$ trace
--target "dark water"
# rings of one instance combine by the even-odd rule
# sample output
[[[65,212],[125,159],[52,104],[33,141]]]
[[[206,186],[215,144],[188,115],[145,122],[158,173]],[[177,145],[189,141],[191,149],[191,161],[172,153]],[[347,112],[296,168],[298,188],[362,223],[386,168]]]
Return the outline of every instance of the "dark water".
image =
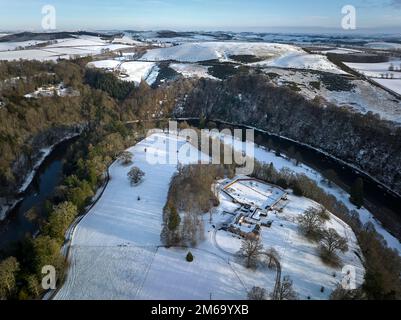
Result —
[[[368,176],[351,167],[316,150],[289,140],[280,137],[255,130],[255,141],[262,145],[267,146],[268,140],[272,141],[276,150],[280,150],[283,155],[291,146],[294,151],[301,153],[303,163],[320,173],[324,173],[327,169],[332,169],[336,172],[337,176],[334,182],[346,191],[350,190],[351,187],[357,178],[362,178],[364,182],[365,207],[369,209],[388,231],[401,240],[401,198],[397,195],[376,182]],[[188,123],[195,126],[199,126],[199,121],[191,119]],[[213,121],[218,124],[220,130],[228,125],[217,121]],[[246,130],[246,126],[234,125],[230,127]],[[245,137],[245,132],[242,136]]]
[[[38,231],[40,218],[44,218],[44,207],[46,200],[50,198],[53,194],[56,186],[60,183],[63,175],[63,162],[69,145],[77,139],[75,138],[63,142],[56,146],[50,155],[44,160],[36,174],[31,184],[23,195],[23,200],[10,213],[4,222],[0,223],[0,249],[4,249],[10,246],[14,242],[23,239],[25,235],[29,234],[33,235]],[[36,214],[33,216],[27,214],[33,207]]]

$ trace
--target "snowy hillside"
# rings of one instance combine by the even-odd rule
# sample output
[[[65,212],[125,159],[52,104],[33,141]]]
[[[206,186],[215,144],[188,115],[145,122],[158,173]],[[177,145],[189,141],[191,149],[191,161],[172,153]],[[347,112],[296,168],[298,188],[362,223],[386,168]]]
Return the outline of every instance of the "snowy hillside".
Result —
[[[241,56],[254,56],[262,61],[249,65],[264,66],[274,66],[284,68],[307,69],[327,71],[337,73],[345,73],[326,59],[326,56],[320,55],[308,54],[298,47],[284,44],[264,43],[256,43],[252,42],[248,43],[240,42],[207,42],[199,43],[187,43],[172,47],[149,50],[141,59],[147,61],[159,61],[170,60],[182,62],[195,62],[212,60],[227,61],[233,61],[230,57]]]
[[[379,115],[383,119],[401,123],[401,101],[394,99],[394,96],[385,90],[373,85],[367,81],[363,80],[347,80],[355,87],[350,90],[330,90],[322,80],[320,75],[306,70],[292,70],[268,67],[262,70],[267,74],[273,74],[272,82],[279,86],[286,86],[295,83],[299,89],[299,93],[308,99],[312,100],[316,97],[322,97],[328,101],[338,106],[350,108],[354,111],[362,113],[372,112]],[[375,79],[373,80],[387,81],[391,84],[396,84],[397,80]]]
[[[147,52],[142,58],[143,60],[156,61],[171,60],[183,62],[195,62],[211,60],[217,60],[224,61],[228,60],[231,55],[253,55],[257,57],[277,57],[289,52],[296,52],[301,53],[304,51],[299,48],[294,46],[281,44],[263,43],[228,42],[198,42],[196,43],[187,43],[167,48],[154,49]]]
[[[268,67],[290,68],[297,69],[303,69],[323,71],[341,74],[347,74],[335,65],[328,60],[326,56],[314,54],[302,53],[289,53],[283,55],[279,58],[261,62],[259,63],[255,63],[256,65]]]
[[[157,77],[159,70],[155,63],[151,62],[133,61],[123,62],[116,60],[101,60],[99,61],[94,61],[89,63],[87,67],[92,67],[120,73],[119,74],[119,78],[122,80],[135,82],[138,85],[143,79],[150,85],[154,83]]]

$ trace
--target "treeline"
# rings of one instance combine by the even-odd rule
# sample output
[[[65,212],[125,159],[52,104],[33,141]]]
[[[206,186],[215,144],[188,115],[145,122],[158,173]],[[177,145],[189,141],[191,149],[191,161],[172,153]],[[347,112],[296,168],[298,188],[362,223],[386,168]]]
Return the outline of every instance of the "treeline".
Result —
[[[358,299],[364,299],[364,298],[377,300],[390,299],[401,299],[401,258],[396,250],[390,249],[382,236],[377,233],[372,223],[369,222],[364,225],[360,222],[358,211],[351,211],[340,201],[333,196],[328,194],[318,186],[316,182],[302,174],[297,174],[288,169],[277,171],[272,164],[267,164],[256,162],[253,176],[258,179],[287,188],[292,188],[295,194],[299,196],[304,196],[313,200],[322,205],[326,209],[345,222],[351,227],[357,238],[365,259],[364,264],[366,271],[365,280],[357,295],[353,295],[348,292],[342,291],[343,295],[335,294],[336,299],[345,299],[349,298]]]
[[[193,164],[195,165],[180,166],[178,171],[172,179],[170,183],[167,201],[163,211],[163,226],[161,234],[161,241],[166,245],[171,246],[182,245],[195,246],[199,241],[203,239],[204,233],[202,214],[210,211],[214,207],[219,206],[219,201],[212,189],[212,185],[216,179],[224,177],[225,172],[224,166],[218,165],[206,165]]]

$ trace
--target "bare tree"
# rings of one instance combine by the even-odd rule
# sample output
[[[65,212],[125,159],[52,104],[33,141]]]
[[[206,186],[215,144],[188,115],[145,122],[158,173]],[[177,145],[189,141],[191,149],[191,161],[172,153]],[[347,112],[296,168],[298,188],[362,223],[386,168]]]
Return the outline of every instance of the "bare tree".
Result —
[[[263,246],[260,238],[249,238],[243,240],[241,246],[241,254],[245,257],[246,265],[247,268],[250,268],[255,265],[263,249]]]
[[[285,276],[280,284],[277,294],[276,299],[279,300],[297,300],[298,298],[298,294],[294,291],[293,286],[293,282],[289,276]]]
[[[254,286],[248,293],[248,300],[258,300],[256,301],[266,300],[267,298],[267,293],[265,289],[263,288],[258,287]]]
[[[302,231],[308,238],[315,239],[319,238],[323,224],[324,224],[324,220],[322,217],[321,212],[317,209],[310,207],[305,211],[303,215],[299,216],[298,220],[299,224],[300,227]]]
[[[130,178],[131,185],[136,185],[140,183],[145,175],[145,173],[137,167],[132,167],[134,168],[131,168],[128,174],[129,180]]]
[[[125,151],[121,153],[118,159],[124,165],[128,165],[132,163],[133,158],[133,154],[131,152]]]
[[[329,230],[324,230],[322,234],[321,245],[324,249],[329,255],[332,255],[337,251],[345,252],[349,250],[348,249],[347,240],[339,235],[335,229],[330,228]]]
[[[269,248],[266,252],[267,260],[267,264],[270,269],[275,265],[276,261],[279,261],[280,256],[276,249],[272,248]]]

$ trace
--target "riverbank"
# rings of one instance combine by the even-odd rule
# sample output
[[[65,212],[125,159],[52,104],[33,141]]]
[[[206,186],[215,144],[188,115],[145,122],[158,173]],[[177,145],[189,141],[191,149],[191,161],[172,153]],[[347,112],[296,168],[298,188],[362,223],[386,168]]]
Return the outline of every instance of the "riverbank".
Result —
[[[8,199],[0,198],[0,222],[5,220],[8,216],[10,212],[12,212],[15,207],[23,200],[24,194],[32,183],[37,173],[41,167],[44,162],[58,145],[62,143],[72,139],[80,135],[79,133],[75,134],[68,134],[62,139],[46,148],[42,148],[39,153],[39,156],[32,169],[29,173],[25,178],[22,184],[18,190],[18,194],[21,195],[15,199]]]
[[[67,266],[71,258],[70,252],[73,238],[75,231],[77,226],[84,217],[88,214],[101,198],[107,187],[110,180],[110,166],[108,166],[105,175],[104,183],[102,185],[97,191],[90,204],[81,215],[79,215],[68,229],[65,236],[65,240],[63,245],[61,249],[62,254],[65,260]],[[54,290],[49,290],[43,295],[42,300],[51,300],[57,295],[58,291],[62,288],[63,284],[59,284],[59,286]],[[66,268],[64,278],[62,279],[66,279],[68,271]]]
[[[39,229],[39,222],[44,216],[45,212],[44,207],[46,202],[54,193],[55,189],[62,179],[63,173],[63,168],[65,156],[68,148],[79,137],[76,135],[70,135],[61,142],[51,147],[51,151],[42,160],[35,170],[35,174],[23,194],[19,198],[15,200],[11,209],[9,210],[6,218],[0,222],[0,250],[7,251],[12,243],[17,242],[22,239],[28,234],[35,235]]]

